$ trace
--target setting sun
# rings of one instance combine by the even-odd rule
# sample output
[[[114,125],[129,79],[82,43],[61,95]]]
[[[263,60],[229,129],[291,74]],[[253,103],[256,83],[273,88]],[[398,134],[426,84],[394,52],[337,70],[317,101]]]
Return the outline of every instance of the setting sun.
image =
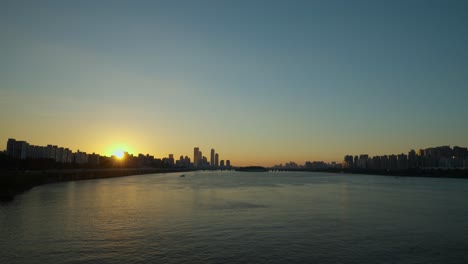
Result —
[[[114,153],[114,154],[118,159],[122,159],[124,156],[124,151],[120,149],[118,151],[117,149]]]

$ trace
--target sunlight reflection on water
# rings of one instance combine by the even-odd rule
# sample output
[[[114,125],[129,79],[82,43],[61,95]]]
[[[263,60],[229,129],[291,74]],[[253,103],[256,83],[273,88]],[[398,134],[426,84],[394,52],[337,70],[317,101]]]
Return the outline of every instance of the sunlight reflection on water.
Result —
[[[177,174],[159,174],[97,180],[51,184],[37,187],[16,198],[13,202],[0,207],[1,223],[0,262],[5,263],[188,263],[302,263],[306,262],[333,263],[419,263],[424,262],[467,263],[466,249],[468,245],[468,207],[466,203],[468,181],[457,179],[402,178],[362,175],[348,175],[295,172],[272,173],[208,172],[191,172],[182,178]]]

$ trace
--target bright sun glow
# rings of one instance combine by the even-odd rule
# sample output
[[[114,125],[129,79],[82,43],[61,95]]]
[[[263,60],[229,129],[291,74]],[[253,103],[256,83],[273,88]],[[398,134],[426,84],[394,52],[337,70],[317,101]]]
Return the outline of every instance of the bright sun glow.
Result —
[[[118,151],[117,149],[114,153],[114,154],[118,159],[122,159],[124,156],[124,151],[120,149]]]

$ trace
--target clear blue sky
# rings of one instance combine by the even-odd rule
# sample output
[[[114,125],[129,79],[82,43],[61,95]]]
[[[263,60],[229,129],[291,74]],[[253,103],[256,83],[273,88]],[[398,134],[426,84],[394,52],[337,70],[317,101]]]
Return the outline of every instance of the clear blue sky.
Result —
[[[383,154],[407,152],[411,148],[422,148],[440,145],[468,145],[468,1],[216,1],[1,1],[0,10],[0,143],[12,136],[38,145],[53,144],[109,155],[117,145],[134,153],[150,153],[160,157],[171,153],[192,156],[194,146],[199,146],[206,155],[213,146],[220,154],[220,159],[232,159],[234,164],[271,164],[293,160],[301,162],[308,160],[341,161],[345,154]]]

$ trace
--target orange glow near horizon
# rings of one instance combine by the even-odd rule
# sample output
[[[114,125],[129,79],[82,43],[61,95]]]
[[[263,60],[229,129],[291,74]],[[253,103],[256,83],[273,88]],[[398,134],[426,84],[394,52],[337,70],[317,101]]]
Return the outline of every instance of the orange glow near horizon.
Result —
[[[125,155],[125,153],[132,153],[132,148],[131,148],[125,144],[115,144],[113,145],[107,149],[106,154],[109,156],[114,156],[119,159],[123,159]]]
[[[124,151],[120,149],[119,149],[115,151],[114,154],[118,159],[123,159],[124,155]]]

